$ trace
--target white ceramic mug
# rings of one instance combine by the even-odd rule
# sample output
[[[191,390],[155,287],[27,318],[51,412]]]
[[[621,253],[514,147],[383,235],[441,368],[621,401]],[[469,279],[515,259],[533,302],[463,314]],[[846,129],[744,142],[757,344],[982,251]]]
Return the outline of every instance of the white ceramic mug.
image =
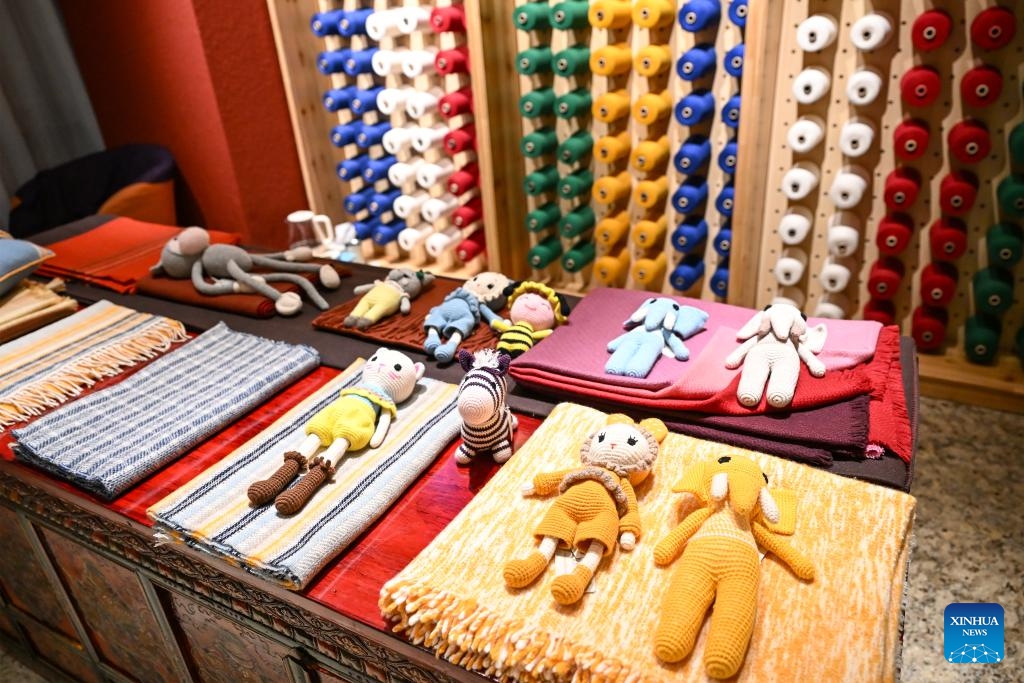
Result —
[[[309,210],[300,210],[289,213],[286,218],[289,228],[289,247],[294,248],[302,246],[315,246],[321,244],[328,244],[332,241],[334,229],[333,223],[327,215],[317,214]]]

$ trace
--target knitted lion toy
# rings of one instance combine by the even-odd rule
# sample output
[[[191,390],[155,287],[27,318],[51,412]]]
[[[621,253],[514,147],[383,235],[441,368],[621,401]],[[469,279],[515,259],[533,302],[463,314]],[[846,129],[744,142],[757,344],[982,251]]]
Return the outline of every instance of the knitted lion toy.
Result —
[[[655,636],[655,651],[659,659],[669,663],[681,661],[691,652],[709,607],[714,603],[704,657],[705,670],[711,678],[729,678],[736,674],[742,664],[753,630],[756,609],[760,567],[759,546],[782,560],[798,578],[809,581],[814,579],[814,569],[809,560],[781,537],[795,533],[796,499],[791,491],[776,489],[769,491],[767,477],[755,462],[745,457],[734,455],[693,465],[673,490],[693,494],[699,505],[654,548],[655,564],[665,566],[682,556],[676,567],[663,603],[661,617]]]
[[[540,474],[522,488],[523,496],[560,494],[533,533],[541,540],[538,548],[525,558],[511,560],[504,565],[503,579],[509,588],[521,588],[533,583],[544,571],[560,544],[586,554],[572,573],[556,577],[551,584],[551,594],[560,605],[571,605],[581,599],[602,557],[610,554],[617,543],[625,551],[633,549],[641,534],[640,518],[634,489],[648,478],[667,430],[659,419],[646,419],[637,424],[625,415],[610,415],[606,425],[587,437],[580,449],[581,468]]]

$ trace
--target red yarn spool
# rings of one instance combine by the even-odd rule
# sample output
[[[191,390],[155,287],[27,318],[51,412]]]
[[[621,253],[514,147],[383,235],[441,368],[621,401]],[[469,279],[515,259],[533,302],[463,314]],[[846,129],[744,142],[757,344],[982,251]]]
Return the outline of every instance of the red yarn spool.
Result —
[[[460,261],[465,263],[483,253],[486,247],[486,242],[485,235],[483,230],[478,230],[461,242],[456,248],[456,254]]]
[[[467,73],[469,70],[469,54],[467,46],[461,46],[451,49],[439,51],[435,58],[435,67],[438,73],[443,75],[447,75],[459,73]]]
[[[884,325],[890,325],[895,324],[896,314],[894,302],[887,300],[869,299],[864,306],[862,316],[864,320],[870,320],[878,322]]]
[[[479,174],[478,164],[472,163],[458,170],[449,177],[447,186],[450,193],[457,196],[477,187]]]
[[[900,78],[900,90],[903,101],[912,106],[921,107],[927,107],[935,103],[941,92],[941,78],[937,70],[927,65],[919,65],[911,68]]]
[[[913,238],[913,222],[909,216],[899,213],[890,213],[883,217],[879,222],[876,233],[876,243],[880,253],[887,256],[897,256],[906,250]]]
[[[918,306],[912,314],[912,335],[919,350],[924,351],[934,351],[940,349],[944,342],[949,315],[945,309],[925,306]]]
[[[910,161],[918,159],[924,155],[930,143],[930,132],[926,122],[916,119],[907,119],[897,125],[893,133],[895,147],[894,151],[899,160]]]
[[[940,217],[929,227],[929,240],[932,258],[936,260],[953,261],[960,258],[966,251],[968,247],[968,238],[966,226],[958,219],[951,217]]]
[[[438,108],[440,113],[447,118],[451,118],[460,114],[470,113],[473,107],[472,96],[472,90],[468,85],[456,91],[442,96],[439,101]]]
[[[475,197],[464,205],[459,207],[453,211],[452,218],[452,223],[459,228],[464,228],[469,226],[478,221],[482,218],[482,203],[480,197]]]
[[[868,290],[872,297],[881,300],[889,300],[895,297],[898,292],[905,270],[902,262],[894,258],[884,257],[875,262],[869,271]]]
[[[951,303],[956,293],[958,278],[958,271],[951,263],[937,261],[928,264],[922,269],[920,279],[922,301],[927,305],[945,307]]]
[[[1016,32],[1017,20],[1012,11],[1004,7],[989,7],[978,14],[972,22],[970,30],[971,41],[980,47],[987,50],[996,50],[1004,47],[1012,41]]]
[[[1002,92],[1004,80],[1000,71],[991,65],[980,65],[970,68],[962,77],[960,86],[962,100],[969,106],[978,108],[987,107],[998,100]]]
[[[432,10],[430,18],[430,24],[435,33],[452,32],[457,32],[464,33],[466,30],[464,8],[460,5],[445,7],[436,7]]]
[[[914,46],[918,51],[926,52],[941,48],[948,39],[952,30],[952,19],[945,11],[938,9],[931,9],[920,14],[913,23],[911,31],[911,39]]]
[[[920,191],[921,183],[920,175],[913,167],[899,166],[888,174],[884,183],[883,198],[886,205],[889,209],[896,210],[906,209],[915,203]]]
[[[968,119],[956,123],[950,130],[947,137],[947,143],[951,153],[957,160],[964,164],[976,163],[985,159],[991,151],[991,140],[988,130],[982,122],[972,119]]]
[[[940,182],[939,201],[941,210],[945,213],[957,216],[965,215],[973,206],[977,197],[978,181],[972,173],[960,170],[954,170],[942,178]]]
[[[472,123],[456,130],[449,131],[444,137],[444,148],[449,155],[454,155],[461,152],[473,149],[475,144],[475,127]]]

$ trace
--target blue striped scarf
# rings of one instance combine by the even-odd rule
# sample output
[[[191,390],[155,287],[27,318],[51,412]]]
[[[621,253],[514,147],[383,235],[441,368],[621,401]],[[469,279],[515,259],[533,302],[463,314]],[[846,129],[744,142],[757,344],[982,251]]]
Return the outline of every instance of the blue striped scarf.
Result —
[[[281,389],[319,365],[319,355],[313,348],[274,341],[232,330],[222,323],[119,383],[64,406],[11,434],[18,440],[14,447],[16,456],[105,499],[112,499],[277,393]]]

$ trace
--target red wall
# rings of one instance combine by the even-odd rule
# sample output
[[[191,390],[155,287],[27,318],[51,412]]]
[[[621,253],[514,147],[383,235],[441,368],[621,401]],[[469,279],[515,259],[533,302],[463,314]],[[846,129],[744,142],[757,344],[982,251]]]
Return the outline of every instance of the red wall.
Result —
[[[305,195],[265,0],[95,0],[91,2],[60,0],[68,33],[108,148],[131,142],[160,143],[171,149],[180,168],[179,222],[243,233],[245,243],[283,247],[285,214],[305,205]]]

